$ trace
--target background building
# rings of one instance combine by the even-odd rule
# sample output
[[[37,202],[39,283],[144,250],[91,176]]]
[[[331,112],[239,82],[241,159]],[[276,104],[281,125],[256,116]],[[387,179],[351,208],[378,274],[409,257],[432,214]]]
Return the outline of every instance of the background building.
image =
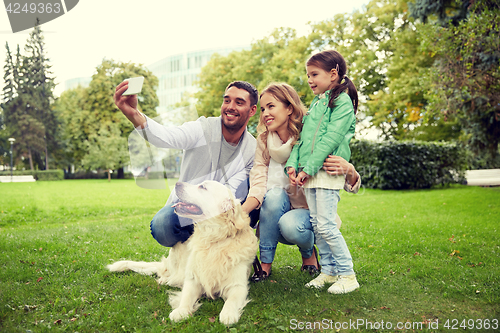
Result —
[[[79,77],[81,78],[76,78],[70,79],[65,81],[65,90],[73,89],[79,86],[83,87],[84,88],[88,87],[92,79],[91,77]]]

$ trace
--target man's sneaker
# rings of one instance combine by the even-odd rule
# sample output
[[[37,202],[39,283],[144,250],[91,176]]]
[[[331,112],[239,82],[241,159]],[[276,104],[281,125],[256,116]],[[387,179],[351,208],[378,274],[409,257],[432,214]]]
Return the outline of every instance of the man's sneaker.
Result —
[[[350,275],[342,276],[338,276],[338,280],[333,285],[329,287],[328,292],[330,293],[337,294],[341,294],[348,293],[358,288],[359,288],[359,284],[357,281],[355,274]]]
[[[325,284],[326,283],[334,283],[338,280],[338,276],[333,276],[322,273],[320,273],[317,277],[305,285],[307,287],[322,288]]]

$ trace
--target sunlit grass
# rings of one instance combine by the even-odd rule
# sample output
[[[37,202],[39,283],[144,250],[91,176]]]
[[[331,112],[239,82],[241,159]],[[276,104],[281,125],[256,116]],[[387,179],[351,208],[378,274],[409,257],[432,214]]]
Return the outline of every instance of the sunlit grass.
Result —
[[[279,245],[271,279],[263,283],[251,285],[250,294],[252,301],[247,305],[240,321],[233,329],[241,332],[294,331],[294,324],[321,322],[323,331],[335,331],[323,325],[331,320],[335,323],[362,320],[374,322],[414,322],[439,321],[439,329],[431,331],[444,331],[446,319],[498,319],[500,298],[500,241],[498,237],[498,224],[500,220],[500,188],[455,187],[422,191],[386,191],[366,190],[356,195],[343,194],[338,210],[343,222],[342,231],[350,249],[361,289],[346,295],[331,295],[325,290],[311,290],[303,288],[310,278],[300,271],[300,255],[296,247]],[[157,285],[153,278],[132,273],[110,273],[104,268],[107,263],[121,259],[156,261],[168,250],[156,243],[149,233],[149,221],[165,203],[169,190],[148,190],[139,188],[130,180],[76,180],[72,181],[0,184],[0,332],[43,332],[48,331],[89,332],[163,332],[168,331],[225,332],[230,330],[218,322],[217,316],[223,305],[222,300],[202,300],[203,304],[191,319],[174,325],[168,318],[171,309],[167,301],[167,291],[174,288]],[[365,326],[354,328],[345,331],[365,331]],[[322,331],[319,325],[308,331]]]

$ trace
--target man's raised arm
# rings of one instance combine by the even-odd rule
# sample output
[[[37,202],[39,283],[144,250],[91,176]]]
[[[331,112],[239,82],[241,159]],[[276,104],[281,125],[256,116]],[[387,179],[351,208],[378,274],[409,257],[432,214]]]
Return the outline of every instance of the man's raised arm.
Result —
[[[128,81],[124,81],[117,86],[115,91],[114,98],[115,105],[119,108],[126,117],[131,121],[135,128],[144,128],[147,122],[145,116],[137,109],[138,101],[137,95],[129,95],[123,96],[123,94],[128,88]]]

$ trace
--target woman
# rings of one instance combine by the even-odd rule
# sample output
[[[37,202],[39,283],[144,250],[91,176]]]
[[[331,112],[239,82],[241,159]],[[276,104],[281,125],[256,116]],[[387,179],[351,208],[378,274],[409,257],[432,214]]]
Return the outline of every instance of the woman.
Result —
[[[284,166],[290,154],[293,144],[297,141],[302,125],[302,119],[305,114],[306,110],[297,93],[292,87],[284,83],[272,83],[264,89],[260,96],[261,111],[258,128],[257,148],[254,161],[254,165],[250,173],[250,189],[246,200],[242,206],[245,212],[250,212],[260,207],[260,219],[259,226],[260,242],[259,246],[262,269],[254,273],[251,279],[255,282],[267,279],[271,274],[272,264],[278,242],[285,244],[298,246],[302,256],[303,263],[301,270],[308,271],[312,276],[319,271],[318,256],[314,247],[314,235],[310,220],[308,208],[302,188],[289,185],[288,178],[284,171]],[[357,192],[360,185],[360,178],[354,167],[342,158],[335,156],[330,156],[325,160],[324,167],[329,175],[345,175],[346,181],[345,190],[351,192]],[[337,226],[341,223],[337,215]]]

